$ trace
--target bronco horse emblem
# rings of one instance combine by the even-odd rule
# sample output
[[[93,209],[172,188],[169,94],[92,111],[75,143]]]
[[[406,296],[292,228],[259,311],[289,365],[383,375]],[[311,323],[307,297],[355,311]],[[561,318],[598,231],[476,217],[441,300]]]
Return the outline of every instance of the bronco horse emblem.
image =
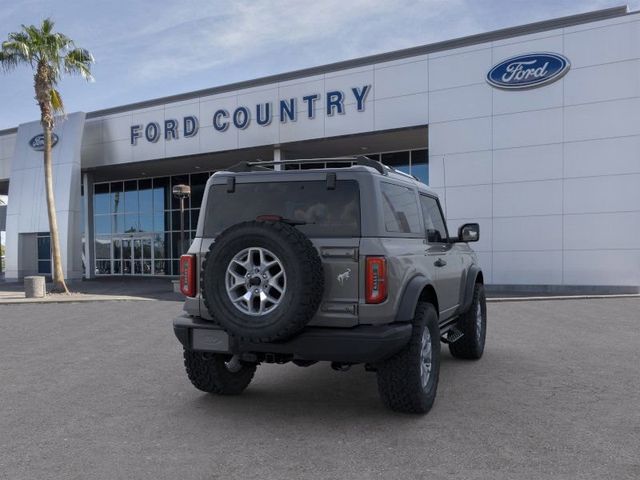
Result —
[[[348,269],[344,272],[337,275],[337,280],[341,286],[345,283],[344,282],[350,278],[351,269],[350,268],[346,268]]]

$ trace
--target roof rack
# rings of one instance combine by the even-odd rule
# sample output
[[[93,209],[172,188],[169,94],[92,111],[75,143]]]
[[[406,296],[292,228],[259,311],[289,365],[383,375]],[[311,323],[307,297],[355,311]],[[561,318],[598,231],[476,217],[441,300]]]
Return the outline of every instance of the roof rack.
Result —
[[[259,170],[268,170],[267,166],[286,165],[298,165],[322,163],[340,163],[351,164],[348,166],[358,165],[370,167],[375,169],[381,174],[385,175],[390,171],[396,170],[384,165],[378,161],[369,158],[365,156],[354,156],[352,157],[334,157],[290,160],[268,161],[244,161],[230,167],[226,170],[232,172],[245,172]]]

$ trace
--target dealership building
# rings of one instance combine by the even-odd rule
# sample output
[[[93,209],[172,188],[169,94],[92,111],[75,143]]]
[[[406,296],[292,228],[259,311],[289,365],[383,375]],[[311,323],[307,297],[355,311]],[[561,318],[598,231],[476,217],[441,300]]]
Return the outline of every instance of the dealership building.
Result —
[[[177,275],[181,245],[179,201],[171,196],[172,186],[188,183],[192,190],[183,219],[187,236],[193,237],[207,179],[212,173],[241,161],[365,155],[417,176],[439,194],[451,233],[465,222],[478,221],[482,239],[475,245],[487,284],[521,288],[638,292],[640,284],[640,14],[617,7],[237,83],[88,113],[71,113],[56,126],[53,151],[55,194],[65,275],[69,277]],[[8,195],[7,207],[0,207],[0,228],[6,232],[5,278],[9,280],[51,271],[50,246],[44,189],[41,127],[36,121],[0,132],[0,195]]]

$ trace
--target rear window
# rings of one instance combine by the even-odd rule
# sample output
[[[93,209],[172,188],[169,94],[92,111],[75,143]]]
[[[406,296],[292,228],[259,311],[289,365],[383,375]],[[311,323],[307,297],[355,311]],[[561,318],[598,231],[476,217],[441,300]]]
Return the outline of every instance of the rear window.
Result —
[[[262,215],[276,215],[284,218],[307,223],[296,227],[302,232],[311,237],[352,237],[360,235],[360,208],[358,183],[353,180],[338,180],[334,190],[329,190],[325,181],[255,183],[237,183],[234,192],[227,192],[227,185],[213,185],[209,191],[204,229],[205,236],[210,237],[217,235],[227,228],[240,222],[253,220]]]

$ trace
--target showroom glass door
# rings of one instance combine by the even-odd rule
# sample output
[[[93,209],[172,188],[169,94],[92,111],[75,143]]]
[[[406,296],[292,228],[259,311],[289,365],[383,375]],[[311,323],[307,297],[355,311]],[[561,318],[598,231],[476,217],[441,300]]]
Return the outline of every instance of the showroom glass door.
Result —
[[[150,235],[140,237],[113,237],[113,275],[153,275],[153,239]]]

